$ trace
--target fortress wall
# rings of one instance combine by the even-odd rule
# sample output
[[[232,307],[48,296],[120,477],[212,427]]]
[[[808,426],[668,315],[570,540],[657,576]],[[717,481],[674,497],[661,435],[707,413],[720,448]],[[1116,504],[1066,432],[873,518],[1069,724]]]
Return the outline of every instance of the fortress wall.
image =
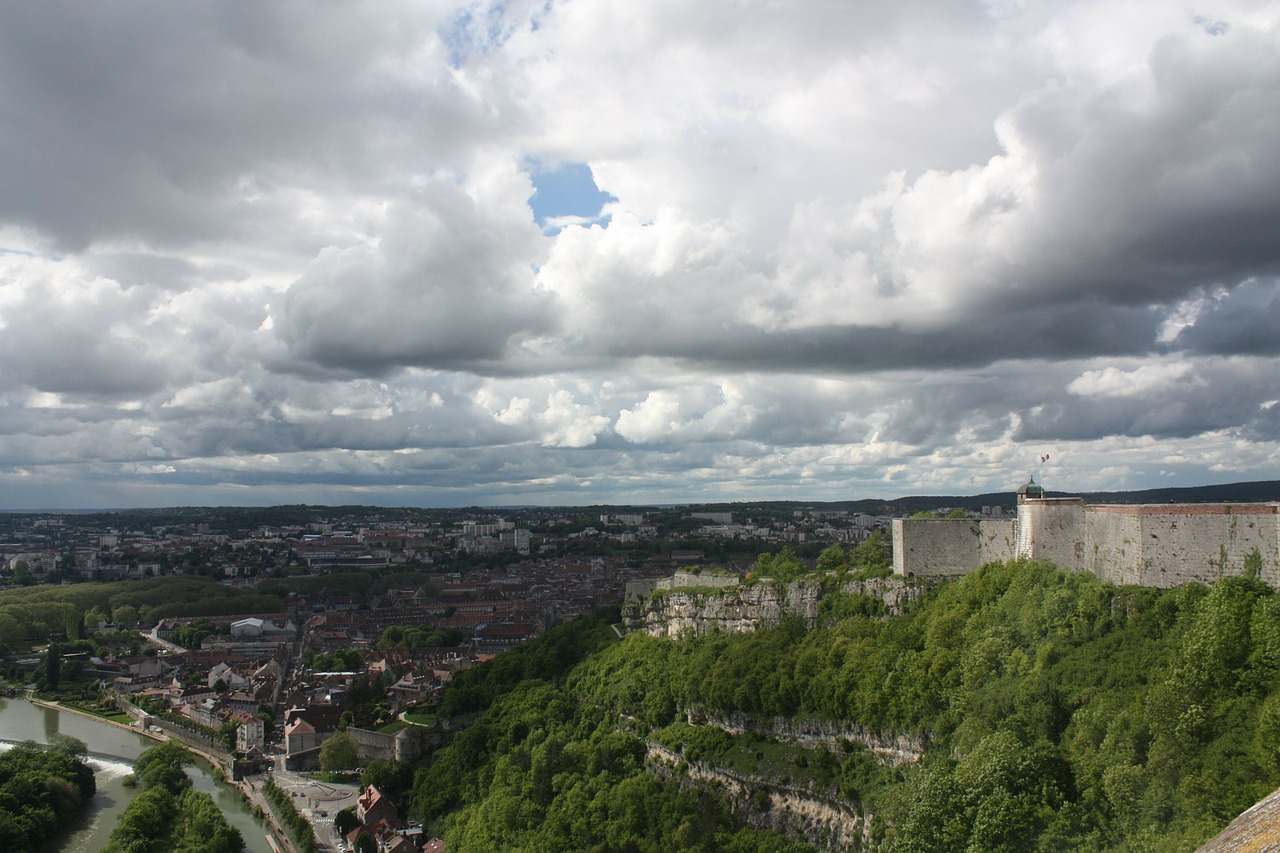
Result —
[[[1019,503],[1017,522],[1006,519],[895,519],[893,523],[894,572],[899,576],[950,577],[965,574],[988,562],[1023,557],[1050,561],[1067,571],[1089,571],[1110,582],[1168,588],[1190,582],[1211,583],[1222,576],[1242,575],[1246,558],[1255,548],[1262,557],[1260,580],[1280,589],[1280,503],[1220,504],[1085,505],[1081,498],[1032,499]]]
[[[1136,526],[1140,552],[1139,575],[1137,579],[1112,577],[1105,562],[1098,573],[1114,581],[1160,587],[1175,587],[1187,582],[1211,583],[1221,577],[1243,574],[1245,558],[1256,548],[1262,557],[1261,579],[1275,586],[1280,579],[1277,536],[1280,525],[1279,504],[1194,504],[1164,505],[1089,506],[1089,514],[1100,520],[1095,526],[1101,526],[1103,519],[1127,518],[1129,530]]]
[[[893,520],[894,573],[903,576],[957,576],[973,571],[981,565],[980,555],[983,536],[980,522],[975,519],[908,518]]]
[[[1080,571],[1086,569],[1086,532],[1084,504],[1081,498],[1051,498],[1026,501],[1018,505],[1019,543],[1019,555],[1033,559],[1051,561],[1065,571]]]
[[[1087,507],[1085,513],[1085,522],[1087,543],[1085,568],[1099,577],[1120,584],[1143,584],[1143,539],[1140,519],[1136,515],[1110,512],[1100,513],[1092,511],[1097,507]]]
[[[984,519],[979,522],[978,552],[978,566],[991,562],[1014,560],[1017,552],[1017,524],[1013,518],[1002,518],[1000,519]]]

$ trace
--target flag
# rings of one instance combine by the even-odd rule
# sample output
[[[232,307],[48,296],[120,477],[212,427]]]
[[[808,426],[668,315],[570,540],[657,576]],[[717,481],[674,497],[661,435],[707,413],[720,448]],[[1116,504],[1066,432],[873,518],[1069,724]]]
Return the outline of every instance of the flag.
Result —
[[[1041,460],[1040,460],[1042,464],[1048,461],[1050,457],[1050,455],[1049,454],[1045,454],[1041,456]]]

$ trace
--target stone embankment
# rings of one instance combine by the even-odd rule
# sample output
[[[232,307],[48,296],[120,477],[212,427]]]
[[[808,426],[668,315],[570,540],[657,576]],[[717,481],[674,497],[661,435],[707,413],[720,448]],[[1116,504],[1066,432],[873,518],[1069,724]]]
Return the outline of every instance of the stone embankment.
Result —
[[[813,845],[832,851],[858,851],[867,848],[871,817],[862,813],[854,804],[808,790],[782,784],[762,777],[748,776],[702,762],[688,762],[680,755],[656,743],[648,742],[647,758],[651,772],[670,777],[683,773],[689,782],[698,785],[712,785],[723,791],[729,799],[732,811],[752,827],[772,830],[800,838]]]
[[[628,630],[644,630],[652,636],[675,638],[712,632],[746,633],[777,626],[785,616],[799,616],[809,628],[817,626],[821,616],[820,603],[825,593],[823,585],[817,578],[806,578],[785,584],[769,581],[713,587],[675,587],[657,590],[647,597],[630,600],[624,608],[623,620]],[[920,599],[928,589],[927,585],[915,579],[890,577],[845,582],[840,588],[841,593],[866,596],[883,602],[887,614],[901,613],[910,603]]]

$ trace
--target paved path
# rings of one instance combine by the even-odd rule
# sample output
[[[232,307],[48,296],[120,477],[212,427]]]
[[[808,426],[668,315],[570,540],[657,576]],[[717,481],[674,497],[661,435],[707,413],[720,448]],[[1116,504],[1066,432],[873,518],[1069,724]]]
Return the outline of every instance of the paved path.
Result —
[[[300,813],[311,822],[316,834],[319,850],[338,851],[338,835],[334,829],[333,820],[338,811],[356,804],[359,794],[358,784],[338,784],[321,781],[277,768],[273,773],[277,785],[294,799],[295,806]]]

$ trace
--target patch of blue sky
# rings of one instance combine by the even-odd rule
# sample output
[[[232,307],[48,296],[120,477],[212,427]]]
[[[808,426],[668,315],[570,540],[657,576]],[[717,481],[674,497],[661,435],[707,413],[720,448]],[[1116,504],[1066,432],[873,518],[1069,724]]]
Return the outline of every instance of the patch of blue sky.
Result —
[[[559,164],[554,170],[545,170],[536,163],[531,175],[535,190],[530,202],[536,222],[547,234],[555,234],[568,224],[589,224],[607,222],[608,214],[602,215],[604,205],[617,199],[612,194],[599,190],[589,166],[583,163],[567,162]]]
[[[550,1],[529,8],[499,0],[476,0],[463,6],[438,27],[437,31],[447,48],[450,66],[458,69],[472,56],[483,55],[502,45],[512,37],[518,28],[526,26],[535,31],[539,28],[541,16],[550,12],[552,5]]]

